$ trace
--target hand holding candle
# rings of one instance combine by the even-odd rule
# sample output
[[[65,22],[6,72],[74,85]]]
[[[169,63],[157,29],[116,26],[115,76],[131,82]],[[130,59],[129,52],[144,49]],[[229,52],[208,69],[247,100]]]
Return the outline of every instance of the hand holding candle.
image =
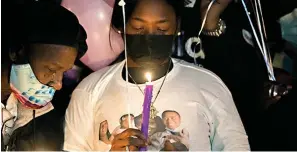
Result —
[[[147,81],[146,86],[144,92],[145,93],[143,106],[142,119],[142,123],[141,130],[145,137],[148,138],[148,134],[150,114],[150,110],[152,97],[153,85],[151,81],[151,76],[149,72],[148,74],[147,72],[146,77],[148,79],[148,83]],[[146,151],[147,149],[147,147],[144,147],[139,150],[141,151]]]

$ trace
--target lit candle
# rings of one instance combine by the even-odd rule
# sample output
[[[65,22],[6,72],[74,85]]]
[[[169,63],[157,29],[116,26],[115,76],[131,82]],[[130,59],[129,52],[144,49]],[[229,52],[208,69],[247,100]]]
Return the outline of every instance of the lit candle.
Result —
[[[147,72],[146,77],[148,80],[148,82],[146,82],[146,86],[144,92],[145,93],[143,106],[142,119],[142,123],[141,130],[145,137],[148,138],[149,121],[150,117],[150,110],[152,97],[153,85],[151,81],[151,76],[149,72],[148,74]],[[143,147],[139,149],[141,150],[139,151],[147,151],[147,147]]]

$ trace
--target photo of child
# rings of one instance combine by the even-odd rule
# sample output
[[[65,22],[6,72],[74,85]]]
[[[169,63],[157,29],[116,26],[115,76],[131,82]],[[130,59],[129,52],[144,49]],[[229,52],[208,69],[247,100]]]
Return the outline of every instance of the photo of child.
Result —
[[[134,122],[134,116],[135,115],[131,114],[126,114],[122,116],[121,117],[119,120],[120,125],[114,129],[114,131],[112,133],[110,138],[109,139],[110,142],[112,142],[112,141],[116,135],[121,133],[127,129],[129,128],[129,115],[130,115],[130,121],[132,124],[131,128],[132,126],[132,128],[136,128]]]
[[[115,135],[122,133],[124,131],[129,128],[129,114],[124,114],[126,115],[121,116],[119,120],[119,124],[121,124],[117,127],[116,127],[112,133],[109,132],[108,125],[108,121],[106,120],[100,123],[99,134],[99,140],[105,143],[106,144],[111,144],[112,140],[114,139]],[[132,123],[132,128],[135,128],[134,121],[134,115],[132,114],[130,114],[130,119]]]

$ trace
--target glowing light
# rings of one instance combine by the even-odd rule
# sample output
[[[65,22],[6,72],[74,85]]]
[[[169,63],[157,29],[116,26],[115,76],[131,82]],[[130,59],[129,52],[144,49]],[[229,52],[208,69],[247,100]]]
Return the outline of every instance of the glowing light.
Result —
[[[101,20],[105,19],[103,18],[105,17],[103,12],[100,12],[99,11],[98,16],[100,19]]]
[[[145,75],[149,83],[150,81],[151,83],[151,78],[152,80],[151,75],[150,73],[146,73],[146,75]]]

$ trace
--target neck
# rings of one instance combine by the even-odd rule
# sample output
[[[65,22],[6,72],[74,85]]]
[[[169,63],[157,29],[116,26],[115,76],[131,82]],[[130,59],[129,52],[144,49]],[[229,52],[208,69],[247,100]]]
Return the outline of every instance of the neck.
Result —
[[[128,76],[128,80],[131,84],[132,83],[142,84],[148,81],[145,76],[145,75],[148,71],[152,76],[152,81],[159,79],[167,74],[167,72],[171,71],[173,67],[172,61],[169,57],[162,65],[158,66],[155,68],[147,68],[139,66],[138,66],[133,62],[130,61],[130,65],[128,59],[128,74],[129,72],[130,76]],[[125,68],[123,68],[122,75],[125,80],[126,78],[126,72]]]

